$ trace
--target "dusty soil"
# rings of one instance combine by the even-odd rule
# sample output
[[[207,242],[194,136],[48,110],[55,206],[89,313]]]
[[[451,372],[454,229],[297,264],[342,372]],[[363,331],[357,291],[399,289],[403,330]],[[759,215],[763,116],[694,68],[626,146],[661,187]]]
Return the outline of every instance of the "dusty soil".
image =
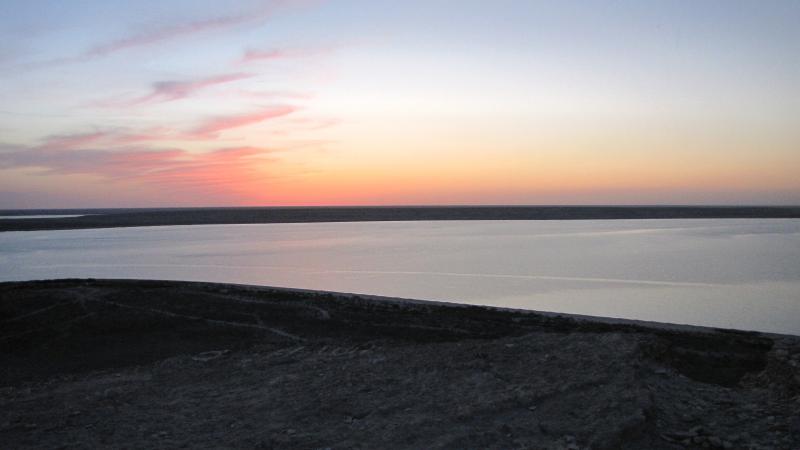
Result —
[[[5,448],[367,448],[530,448],[555,449],[800,448],[800,338],[743,332],[624,323],[477,307],[359,297],[337,294],[203,283],[106,280],[62,280],[0,284],[0,447]]]

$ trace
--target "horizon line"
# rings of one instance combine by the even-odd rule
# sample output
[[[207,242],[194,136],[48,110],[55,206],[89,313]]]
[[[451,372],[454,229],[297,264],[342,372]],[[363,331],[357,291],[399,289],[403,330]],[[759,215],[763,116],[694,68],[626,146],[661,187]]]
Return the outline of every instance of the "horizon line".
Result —
[[[189,210],[212,209],[337,209],[352,208],[375,209],[406,208],[800,208],[800,204],[679,204],[665,203],[663,204],[401,204],[381,205],[367,204],[307,205],[294,205],[224,206],[137,206],[93,207],[74,207],[54,208],[50,207],[40,208],[35,207],[17,208],[0,208],[0,212],[33,211],[72,211],[105,210]]]

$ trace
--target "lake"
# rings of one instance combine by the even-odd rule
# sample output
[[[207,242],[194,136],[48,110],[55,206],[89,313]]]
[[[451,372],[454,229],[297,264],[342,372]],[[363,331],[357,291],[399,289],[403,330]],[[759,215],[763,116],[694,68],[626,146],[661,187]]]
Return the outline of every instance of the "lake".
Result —
[[[800,335],[800,219],[674,219],[668,220],[484,221],[357,222],[331,223],[175,226],[0,233],[0,281],[75,277],[164,279],[227,282],[304,288],[487,305],[783,333]]]

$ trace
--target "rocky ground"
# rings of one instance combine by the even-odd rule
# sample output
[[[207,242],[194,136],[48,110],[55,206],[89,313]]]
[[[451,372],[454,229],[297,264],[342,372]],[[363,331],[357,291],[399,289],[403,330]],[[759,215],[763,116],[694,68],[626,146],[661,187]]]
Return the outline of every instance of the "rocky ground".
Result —
[[[466,306],[375,299],[334,294],[202,283],[105,280],[63,280],[0,285],[0,448],[299,448],[303,449],[396,448],[676,449],[681,448],[800,449],[800,338],[721,330],[670,328]]]

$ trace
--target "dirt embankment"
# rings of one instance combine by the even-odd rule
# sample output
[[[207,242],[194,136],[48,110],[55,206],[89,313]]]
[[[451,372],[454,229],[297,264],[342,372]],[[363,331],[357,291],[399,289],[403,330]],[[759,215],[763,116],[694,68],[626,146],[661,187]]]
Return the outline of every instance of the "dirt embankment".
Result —
[[[104,280],[62,280],[0,285],[0,442],[4,448],[198,448],[556,448],[571,449],[654,448],[800,448],[800,338],[720,330],[680,330],[476,307],[380,300],[334,294],[202,283]]]

